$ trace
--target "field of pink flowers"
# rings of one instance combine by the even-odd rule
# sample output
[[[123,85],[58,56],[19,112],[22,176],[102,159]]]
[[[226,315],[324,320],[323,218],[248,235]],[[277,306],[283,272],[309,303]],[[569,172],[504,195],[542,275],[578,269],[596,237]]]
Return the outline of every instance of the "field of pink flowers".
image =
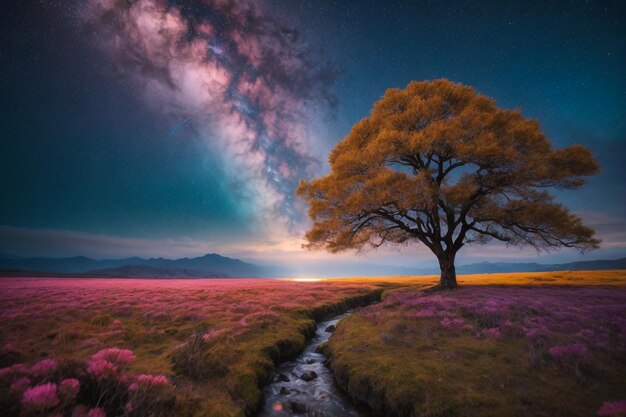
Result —
[[[155,280],[99,279],[2,279],[0,283],[0,408],[2,416],[26,416],[83,417],[171,415],[241,416],[257,407],[262,398],[260,388],[268,377],[273,363],[302,349],[316,319],[324,315],[376,297],[380,290],[370,285],[335,282],[311,283],[265,280]]]
[[[377,414],[416,416],[472,415],[495,416],[626,416],[626,287],[548,286],[467,286],[457,291],[431,294],[409,289],[392,291],[381,303],[365,308],[339,325],[327,348],[332,356],[331,363],[340,384],[355,397],[370,404]]]

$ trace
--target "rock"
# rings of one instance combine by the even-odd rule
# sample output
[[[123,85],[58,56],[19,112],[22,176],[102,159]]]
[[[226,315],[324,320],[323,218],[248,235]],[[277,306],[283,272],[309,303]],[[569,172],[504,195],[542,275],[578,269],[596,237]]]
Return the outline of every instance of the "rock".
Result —
[[[290,391],[285,387],[281,387],[279,393],[281,395],[289,395],[290,393]]]
[[[329,325],[325,330],[325,332],[331,333],[335,331],[336,328],[335,325]]]
[[[306,364],[312,364],[316,362],[317,361],[313,358],[307,358],[305,361]]]
[[[299,377],[303,380],[307,382],[311,381],[317,378],[319,376],[313,371],[306,371]]]
[[[330,398],[332,395],[327,391],[321,391],[317,396],[317,398],[323,399]]]
[[[290,382],[290,381],[289,377],[282,373],[279,373],[275,375],[273,379],[273,382]]]
[[[295,412],[306,412],[307,410],[307,408],[305,404],[295,401],[290,401],[287,403],[290,409]]]

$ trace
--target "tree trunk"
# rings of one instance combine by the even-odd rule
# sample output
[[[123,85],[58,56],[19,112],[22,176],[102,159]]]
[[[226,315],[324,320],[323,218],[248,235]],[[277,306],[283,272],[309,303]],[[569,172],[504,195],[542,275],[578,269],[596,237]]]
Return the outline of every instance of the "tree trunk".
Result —
[[[452,289],[457,287],[456,273],[454,264],[455,260],[455,254],[449,255],[450,254],[445,254],[438,257],[441,272],[439,285],[437,286],[441,289]]]

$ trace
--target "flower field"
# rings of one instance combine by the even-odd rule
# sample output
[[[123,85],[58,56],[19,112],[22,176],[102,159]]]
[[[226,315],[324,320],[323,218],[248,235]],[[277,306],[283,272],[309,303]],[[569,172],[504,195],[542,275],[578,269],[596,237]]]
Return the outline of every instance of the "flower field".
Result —
[[[262,399],[261,388],[275,362],[284,357],[297,354],[304,346],[317,318],[375,298],[381,292],[372,285],[336,282],[300,282],[260,280],[157,280],[110,279],[2,279],[0,283],[0,406],[3,416],[66,416],[79,417],[172,415],[241,416],[257,407]]]
[[[330,357],[330,365],[339,385],[358,401],[369,404],[375,415],[412,416],[624,416],[626,405],[626,271],[564,272],[472,275],[460,276],[461,290],[431,293],[422,290],[436,282],[436,277],[357,278],[304,282],[253,279],[217,280],[50,279],[9,278],[0,280],[0,415],[25,417],[198,416],[240,417],[254,414],[263,400],[261,388],[268,382],[274,365],[300,353],[313,331],[315,321],[355,306],[373,303],[382,295],[383,301],[367,306],[340,323],[324,349]]]
[[[452,292],[426,293],[416,289],[400,289],[387,293],[383,302],[366,307],[340,324],[325,349],[329,352],[333,369],[340,385],[355,398],[370,405],[378,415],[419,416],[623,416],[626,410],[626,287],[622,285],[604,286],[586,285],[585,273],[568,273],[579,278],[576,285],[563,286],[537,285],[469,285]],[[542,277],[552,282],[563,278],[563,274],[547,273]]]

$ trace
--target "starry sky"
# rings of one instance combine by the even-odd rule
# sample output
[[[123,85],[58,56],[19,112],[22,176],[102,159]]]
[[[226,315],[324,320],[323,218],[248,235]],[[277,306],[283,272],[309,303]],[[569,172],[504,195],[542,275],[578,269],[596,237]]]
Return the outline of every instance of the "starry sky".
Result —
[[[80,254],[95,257],[155,256],[178,257],[214,252],[267,264],[305,265],[306,274],[330,264],[343,272],[355,265],[431,266],[434,259],[422,248],[377,251],[361,257],[302,252],[301,238],[308,225],[303,204],[292,194],[298,180],[327,173],[326,154],[372,106],[388,87],[404,87],[409,81],[445,78],[472,86],[506,108],[519,108],[528,117],[536,118],[557,147],[579,142],[591,148],[604,169],[581,191],[558,193],[557,198],[586,220],[604,241],[602,249],[583,255],[570,251],[546,254],[497,246],[466,248],[459,263],[482,261],[535,261],[547,263],[626,256],[626,84],[626,3],[619,1],[387,1],[262,1],[226,0],[184,1],[144,0],[125,2],[110,0],[60,1],[8,0],[2,2],[0,57],[0,190],[0,254],[22,256],[64,256]]]

